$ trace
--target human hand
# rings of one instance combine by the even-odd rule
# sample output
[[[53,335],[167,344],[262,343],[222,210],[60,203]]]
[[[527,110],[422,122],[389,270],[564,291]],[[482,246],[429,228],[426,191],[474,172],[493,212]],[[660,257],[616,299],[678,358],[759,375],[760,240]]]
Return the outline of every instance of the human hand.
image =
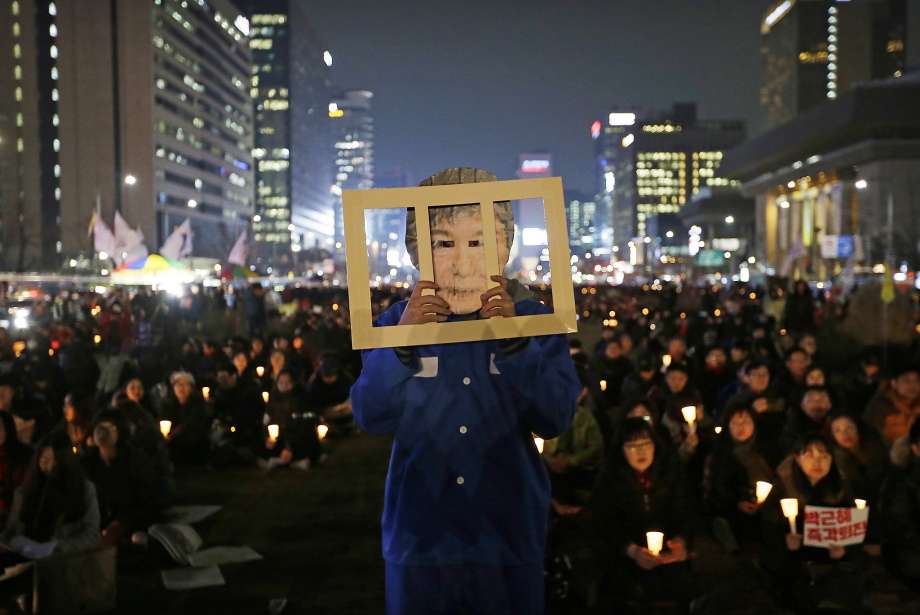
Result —
[[[450,307],[446,300],[433,294],[427,295],[422,294],[424,290],[435,290],[439,288],[434,282],[420,280],[415,286],[399,322],[400,325],[420,324],[434,322],[444,322],[451,313]]]
[[[831,559],[838,560],[843,558],[846,552],[843,546],[834,545],[829,547],[829,555]]]
[[[789,551],[797,551],[801,548],[802,544],[802,536],[799,534],[786,534],[786,545]]]
[[[879,544],[864,544],[863,549],[865,553],[871,557],[881,557],[881,548]]]
[[[660,561],[662,564],[666,564],[682,562],[688,560],[688,553],[686,547],[686,542],[680,537],[667,541],[667,544],[669,551],[660,557]]]
[[[767,399],[763,397],[759,397],[753,401],[752,406],[754,410],[758,413],[763,413],[768,411],[768,404]]]
[[[480,316],[485,319],[498,316],[509,317],[514,317],[516,314],[513,300],[507,290],[508,281],[504,278],[500,276],[490,276],[491,280],[498,283],[500,285],[489,289],[484,293],[480,297],[482,304],[480,311]]]
[[[753,515],[758,511],[759,507],[757,503],[749,501],[740,501],[738,504],[738,508],[741,512],[749,515]]]
[[[689,450],[691,451],[695,450],[699,443],[699,439],[696,430],[689,430],[686,436],[684,443]]]
[[[647,549],[633,544],[630,549],[630,556],[641,569],[648,571],[652,570],[661,564],[660,558],[654,555]]]

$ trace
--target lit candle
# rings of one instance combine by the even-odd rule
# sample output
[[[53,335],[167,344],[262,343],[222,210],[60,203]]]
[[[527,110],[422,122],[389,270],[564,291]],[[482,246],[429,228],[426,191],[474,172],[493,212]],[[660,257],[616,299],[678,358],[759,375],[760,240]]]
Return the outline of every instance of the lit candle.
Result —
[[[264,374],[266,369],[262,366],[257,366],[256,369],[257,376],[261,378]]]
[[[657,557],[660,553],[663,547],[664,534],[661,532],[651,531],[646,533],[648,550],[652,555]]]
[[[202,393],[204,400],[208,401],[209,400],[210,392],[210,387],[206,386],[202,386]]]
[[[267,404],[269,401],[270,395],[268,391],[264,391],[262,393],[262,397],[263,401]]]
[[[278,439],[280,431],[279,425],[275,424],[269,424],[267,428],[270,440],[275,441]]]
[[[757,481],[755,487],[756,500],[758,504],[763,504],[766,500],[772,490],[772,484],[768,482],[764,481]]]
[[[681,410],[683,417],[688,424],[691,432],[695,431],[695,424],[697,415],[696,406],[684,406]]]
[[[866,508],[868,502],[864,499],[855,499],[855,504],[856,508],[861,510]]]
[[[169,420],[162,420],[159,422],[160,430],[164,438],[168,436],[171,430],[172,422]]]
[[[663,367],[667,368],[671,365],[672,361],[672,356],[669,354],[664,354],[662,357],[662,361]]]
[[[101,343],[102,339],[101,335],[97,334],[95,334],[93,339],[95,344],[97,345]]]
[[[533,436],[535,437],[533,439],[539,454],[542,454],[544,449],[544,439],[537,436]]]
[[[721,434],[722,431],[722,427],[720,426],[715,426],[714,430],[716,434]]]
[[[318,424],[316,430],[317,436],[320,441],[324,439],[328,432],[328,426],[324,424]]]
[[[600,389],[602,392],[607,390],[607,381],[605,380],[601,380],[599,384],[600,385]]]
[[[794,498],[782,498],[780,502],[784,516],[788,519],[791,533],[796,534],[795,520],[798,514],[798,501]]]

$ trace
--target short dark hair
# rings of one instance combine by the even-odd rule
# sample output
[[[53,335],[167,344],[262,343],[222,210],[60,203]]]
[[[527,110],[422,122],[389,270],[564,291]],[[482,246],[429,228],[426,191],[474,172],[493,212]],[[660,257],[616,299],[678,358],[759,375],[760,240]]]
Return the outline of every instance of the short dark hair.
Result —
[[[833,449],[832,445],[824,435],[817,433],[801,435],[795,442],[793,448],[793,453],[798,456],[803,454],[810,448],[817,446],[823,447],[828,453],[832,453]]]
[[[657,439],[653,429],[647,420],[637,417],[625,418],[620,426],[618,437],[618,444],[620,448],[628,442],[644,438],[650,439],[657,445]]]
[[[806,357],[809,356],[807,352],[799,346],[795,346],[784,353],[784,359],[787,360],[794,354],[799,353],[804,354]]]

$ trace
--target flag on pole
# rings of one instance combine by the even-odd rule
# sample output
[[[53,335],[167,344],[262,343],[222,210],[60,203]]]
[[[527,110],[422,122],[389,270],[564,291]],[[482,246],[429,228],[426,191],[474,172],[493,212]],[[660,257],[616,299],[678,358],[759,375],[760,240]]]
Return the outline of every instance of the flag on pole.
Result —
[[[118,211],[115,212],[114,234],[116,246],[115,259],[117,263],[126,262],[130,262],[139,258],[145,257],[148,253],[147,249],[143,242],[144,238],[143,233],[138,229],[132,229]]]
[[[190,256],[192,252],[192,244],[193,234],[189,218],[187,218],[181,225],[177,226],[165,241],[160,250],[160,255],[169,259],[178,260]]]
[[[245,266],[248,255],[249,248],[248,235],[247,230],[244,229],[231,250],[227,259],[229,263]]]
[[[881,299],[884,303],[889,304],[893,302],[895,298],[895,291],[893,279],[893,273],[890,267],[886,263],[882,282],[881,295]]]
[[[115,258],[117,249],[115,236],[99,214],[94,212],[92,219],[92,230],[94,250],[97,253],[104,253],[109,256]]]

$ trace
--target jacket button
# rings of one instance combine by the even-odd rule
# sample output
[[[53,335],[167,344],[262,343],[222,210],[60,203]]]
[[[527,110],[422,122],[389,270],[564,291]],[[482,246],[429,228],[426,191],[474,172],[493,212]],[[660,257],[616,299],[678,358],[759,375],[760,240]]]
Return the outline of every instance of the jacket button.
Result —
[[[463,476],[458,476],[456,480],[456,483],[459,485],[463,485],[465,481]]]
[[[468,428],[464,425],[461,425],[459,428],[459,433],[461,434],[465,434],[468,432]]]
[[[471,381],[472,380],[468,377],[464,377],[462,381],[464,385],[470,385]]]

